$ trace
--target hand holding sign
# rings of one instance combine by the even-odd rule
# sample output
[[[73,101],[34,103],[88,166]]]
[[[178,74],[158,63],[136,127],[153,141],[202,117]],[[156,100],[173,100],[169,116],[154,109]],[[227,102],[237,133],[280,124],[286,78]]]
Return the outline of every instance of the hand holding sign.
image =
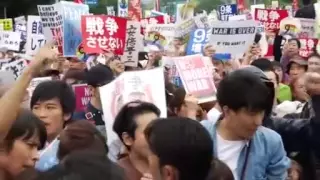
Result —
[[[53,49],[53,46],[56,44],[53,42],[51,42],[46,44],[42,47],[41,47],[35,56],[33,62],[32,60],[28,68],[34,73],[37,73],[48,64],[52,62],[53,61],[57,61],[58,59],[58,55],[57,51]]]

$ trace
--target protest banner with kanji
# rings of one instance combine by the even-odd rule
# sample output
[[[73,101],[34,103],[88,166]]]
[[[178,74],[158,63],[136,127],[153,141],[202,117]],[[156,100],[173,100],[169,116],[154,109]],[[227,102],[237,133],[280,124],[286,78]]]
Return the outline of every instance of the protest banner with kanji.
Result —
[[[237,4],[225,4],[227,5],[222,5],[218,6],[219,20],[224,21],[228,21],[231,16],[237,15]]]
[[[139,23],[134,21],[128,21],[127,24],[127,29],[126,34],[127,32],[126,39],[125,50],[123,55],[121,56],[121,60],[125,65],[126,66],[137,67],[138,65],[138,55],[140,50],[143,49],[143,44],[142,35],[140,34],[140,30],[141,28]]]
[[[44,35],[43,32],[42,22],[41,21],[40,16],[28,16],[27,29],[27,39],[25,48],[26,52],[26,54],[31,55],[35,55],[39,49],[40,48],[46,43],[46,40]]]
[[[0,47],[5,47],[9,50],[15,51],[19,51],[20,50],[21,34],[19,32],[5,31],[0,31]]]
[[[262,22],[264,25],[266,30],[273,32],[275,32],[279,30],[280,28],[280,24],[281,20],[287,17],[288,17],[288,12],[287,10],[283,10],[265,9],[257,9],[259,8],[255,9],[255,15],[254,13],[255,19],[256,20]]]
[[[299,55],[306,58],[314,52],[315,52],[316,47],[318,43],[318,39],[312,38],[300,38],[299,40],[301,44],[301,48],[299,50]]]
[[[89,9],[88,5],[81,4],[70,2],[65,2],[61,1],[62,5],[63,16],[63,53],[64,57],[75,57],[77,53],[78,48],[82,41],[81,30],[81,16],[89,14]]]
[[[126,36],[126,28],[122,28],[127,26],[127,19],[113,16],[101,15],[87,15],[82,17],[81,22],[83,45],[84,51],[87,53],[101,53],[107,50],[112,52],[118,55],[122,55],[124,51]]]
[[[141,34],[143,34],[144,36],[145,32],[145,29],[147,25],[165,24],[165,17],[163,16],[154,16],[156,17],[151,17],[145,18],[140,20],[141,28]]]
[[[76,100],[76,112],[81,112],[85,110],[85,108],[89,102],[91,98],[92,95],[89,88],[86,84],[77,84],[72,86],[75,94]]]
[[[209,41],[211,34],[211,30],[213,29],[207,29],[209,30],[203,29],[197,29],[191,33],[188,44],[187,45],[186,53],[187,55],[191,55],[196,54],[203,53],[203,49],[204,47]]]
[[[212,44],[216,51],[216,53],[229,53],[235,56],[239,54],[245,53],[248,49],[253,43],[255,35],[257,31],[257,22],[253,20],[248,20],[244,21],[221,21],[216,22],[211,26],[213,27],[211,32],[210,41],[211,46]]]
[[[27,65],[28,64],[26,60],[22,59],[20,59],[9,63],[4,66],[3,66],[1,70],[10,71],[14,74],[15,79],[17,79],[22,73],[24,69]]]
[[[3,31],[13,31],[13,20],[10,18],[6,18],[8,19],[0,19],[0,24],[2,28],[0,30]]]
[[[63,43],[63,20],[62,16],[61,7],[59,3],[58,4],[48,5],[38,5],[38,11],[41,19],[43,30],[44,35],[47,41],[52,41],[54,40],[57,43],[58,49],[60,53],[63,53],[63,47],[62,49]]]
[[[216,88],[213,81],[213,74],[211,70],[207,67],[207,65],[202,58],[202,55],[194,55],[190,56],[186,56],[184,57],[175,58],[174,62],[175,62],[177,69],[182,81],[184,89],[185,89],[187,94],[191,94],[198,98],[199,102],[200,103],[209,102],[215,100],[216,100]]]

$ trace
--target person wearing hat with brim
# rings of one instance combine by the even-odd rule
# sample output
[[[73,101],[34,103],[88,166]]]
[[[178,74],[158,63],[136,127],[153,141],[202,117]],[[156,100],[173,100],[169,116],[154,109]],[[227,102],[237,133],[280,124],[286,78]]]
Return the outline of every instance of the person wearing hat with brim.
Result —
[[[299,56],[294,56],[290,61],[287,66],[287,73],[289,76],[290,81],[291,81],[301,76],[307,71],[308,67],[308,62],[301,57]]]

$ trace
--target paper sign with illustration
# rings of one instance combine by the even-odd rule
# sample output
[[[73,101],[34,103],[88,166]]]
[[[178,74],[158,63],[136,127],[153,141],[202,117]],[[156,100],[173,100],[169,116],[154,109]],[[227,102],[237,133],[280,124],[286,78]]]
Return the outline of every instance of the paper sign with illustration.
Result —
[[[160,117],[166,117],[167,115],[165,92],[163,71],[162,67],[150,70],[138,71],[124,72],[112,82],[100,88],[100,95],[102,102],[103,112],[105,121],[107,136],[107,143],[110,148],[115,141],[116,143],[119,139],[113,130],[113,125],[115,117],[120,109],[127,103],[137,100],[149,102],[154,104],[160,109],[161,113]]]
[[[61,2],[61,6],[63,22],[63,53],[64,57],[75,57],[77,53],[77,49],[81,42],[82,42],[81,29],[81,16],[89,14],[89,9],[88,5],[81,4],[77,3],[62,1]]]
[[[105,51],[109,51],[113,52],[118,55],[122,55],[124,51],[126,36],[126,28],[122,28],[127,26],[127,19],[113,16],[101,15],[83,15],[81,21],[81,25],[83,44],[84,51],[87,53],[101,53]]]
[[[39,84],[46,81],[51,81],[52,79],[52,77],[40,77],[38,78],[33,78],[30,83],[28,88],[27,89],[28,92],[30,97],[32,96],[33,92],[37,86]]]
[[[168,76],[169,81],[174,84],[178,87],[183,87],[181,79],[177,70],[176,65],[174,61],[175,61],[175,57],[162,56],[162,61],[161,59],[162,66],[165,70],[165,75]]]
[[[158,47],[161,51],[162,50],[174,39],[175,35],[175,24],[159,24],[153,25],[155,24],[150,24],[146,26],[146,30],[145,37],[144,46],[150,45],[154,45]]]
[[[216,100],[216,88],[213,81],[213,71],[212,73],[213,65],[209,68],[208,61],[203,59],[202,55],[191,55],[193,56],[188,56],[176,58],[174,61],[176,65],[177,69],[182,81],[184,88],[185,89],[187,94],[191,94],[198,98],[199,102],[199,103],[203,103],[212,101]]]
[[[28,16],[27,29],[27,39],[25,48],[26,50],[26,54],[31,55],[35,55],[40,48],[46,43],[46,39],[43,33],[43,29],[41,20],[40,16]]]
[[[22,59],[20,59],[9,63],[4,66],[3,66],[1,70],[10,71],[14,74],[15,79],[17,79],[22,73],[24,69],[27,65],[28,64],[26,60]]]
[[[212,27],[213,27],[212,30],[209,43],[215,47],[216,53],[230,53],[234,55],[240,54],[246,52],[249,47],[253,43],[255,35],[257,31],[257,22],[253,20],[247,20],[245,21],[225,21],[215,22]]]
[[[299,33],[298,34],[298,38],[316,38],[315,30],[316,20],[312,19],[301,18],[297,18],[300,20],[301,28]]]
[[[74,85],[72,86],[74,90],[76,98],[76,112],[80,112],[85,110],[85,108],[89,102],[91,98],[92,95],[89,88],[86,84],[81,84],[77,85]]]
[[[145,18],[140,20],[141,28],[141,34],[143,34],[144,36],[145,32],[146,26],[150,24],[152,25],[161,24],[165,24],[165,16],[154,16],[156,17],[151,17]]]
[[[293,37],[297,37],[299,32],[301,31],[301,24],[299,19],[295,18],[287,17],[288,18],[284,18],[280,23],[280,29],[279,34],[282,36],[289,35]]]
[[[129,21],[127,23],[126,40],[124,53],[121,57],[121,61],[127,66],[136,67],[138,66],[138,58],[139,50],[143,49],[143,43],[142,36],[140,33],[141,28],[139,22]]]

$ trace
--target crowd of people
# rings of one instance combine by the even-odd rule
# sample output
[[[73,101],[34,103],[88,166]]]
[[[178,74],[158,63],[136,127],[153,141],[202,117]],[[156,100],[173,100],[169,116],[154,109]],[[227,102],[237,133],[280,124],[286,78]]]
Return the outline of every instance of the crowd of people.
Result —
[[[138,68],[128,67],[111,52],[104,52],[103,61],[99,60],[96,65],[88,69],[86,63],[76,58],[65,58],[60,56],[55,49],[55,42],[48,43],[39,50],[13,85],[0,87],[0,180],[111,180],[286,180],[316,180],[320,177],[320,54],[316,50],[306,58],[299,56],[301,45],[300,39],[292,38],[286,42],[280,50],[281,56],[272,60],[260,56],[261,49],[258,43],[253,43],[242,58],[225,61],[215,58],[215,46],[205,45],[203,55],[210,58],[214,68],[212,76],[217,89],[215,101],[200,103],[194,95],[186,93],[185,88],[174,85],[169,79],[169,69],[164,67],[165,90],[168,118],[161,118],[161,110],[155,104],[137,99],[122,106],[116,116],[112,128],[120,140],[117,144],[107,145],[106,121],[103,110],[99,88],[113,81],[125,71],[141,71],[161,67],[161,58],[170,52],[149,48],[147,62],[139,62]],[[40,158],[39,154],[58,140],[57,163],[51,167],[34,168]],[[87,84],[92,97],[83,112],[76,112],[76,99],[72,85]],[[27,90],[33,78],[52,76],[52,80],[42,82],[36,86],[30,97]],[[170,56],[182,56],[179,40],[175,38]],[[12,58],[16,55],[10,51],[1,48],[0,62],[2,58]],[[303,14],[303,9],[296,14]]]

